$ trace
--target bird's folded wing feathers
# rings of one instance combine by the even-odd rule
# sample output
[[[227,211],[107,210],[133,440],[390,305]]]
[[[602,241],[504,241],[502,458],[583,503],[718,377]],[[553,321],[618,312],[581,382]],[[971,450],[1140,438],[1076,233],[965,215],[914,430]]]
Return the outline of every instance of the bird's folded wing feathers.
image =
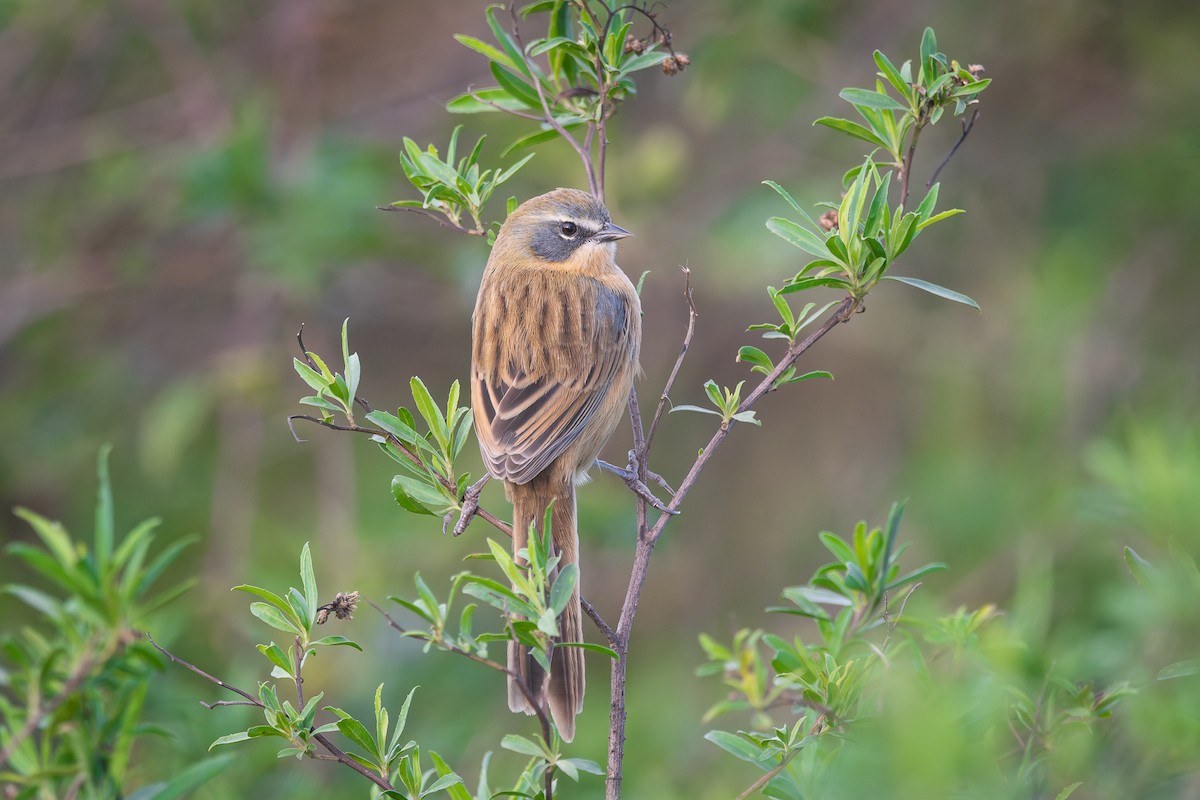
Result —
[[[473,409],[482,453],[489,471],[495,476],[519,485],[528,482],[576,442],[601,404],[623,360],[627,357],[622,320],[610,319],[586,326],[599,339],[613,340],[589,342],[583,347],[561,348],[561,352],[550,351],[551,359],[536,358],[509,339],[507,369],[501,369],[500,364],[474,364]],[[498,320],[502,335],[517,331],[511,320]],[[612,307],[610,303],[599,303],[595,310],[602,313]],[[581,377],[564,379],[568,375]]]

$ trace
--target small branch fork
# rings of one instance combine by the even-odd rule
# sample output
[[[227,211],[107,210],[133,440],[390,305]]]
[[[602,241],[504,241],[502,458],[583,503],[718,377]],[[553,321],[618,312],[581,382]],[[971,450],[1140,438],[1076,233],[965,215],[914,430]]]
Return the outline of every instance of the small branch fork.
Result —
[[[185,668],[220,687],[241,696],[245,700],[239,701],[218,701],[214,703],[202,703],[205,707],[210,709],[221,706],[232,705],[247,705],[265,709],[264,704],[251,694],[216,677],[175,655],[153,640],[150,634],[145,634],[149,643],[171,661]],[[323,734],[315,734],[313,738],[327,751],[329,760],[334,760],[356,771],[385,791],[390,791],[395,789],[386,778],[354,761]],[[301,710],[304,704],[299,669],[297,669],[296,686]],[[297,651],[296,659],[298,664],[302,659],[302,655]]]

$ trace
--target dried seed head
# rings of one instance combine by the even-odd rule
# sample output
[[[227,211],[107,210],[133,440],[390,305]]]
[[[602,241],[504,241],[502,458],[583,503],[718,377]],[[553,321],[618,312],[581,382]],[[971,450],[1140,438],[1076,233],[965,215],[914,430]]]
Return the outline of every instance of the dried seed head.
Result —
[[[977,79],[986,71],[984,66],[980,64],[972,64],[967,67],[967,71],[974,77]]]
[[[646,46],[645,42],[631,34],[628,34],[624,44],[624,53],[640,54],[644,52]]]
[[[818,219],[818,223],[824,230],[829,231],[838,229],[838,212],[830,208]]]
[[[662,62],[662,69],[665,74],[669,76],[675,75],[683,71],[686,67],[690,65],[690,59],[685,53],[676,53],[665,58]]]
[[[331,612],[339,619],[347,620],[353,618],[352,616],[360,597],[359,592],[355,591],[347,593],[338,592],[332,602],[319,608],[316,617],[316,624],[325,624]]]

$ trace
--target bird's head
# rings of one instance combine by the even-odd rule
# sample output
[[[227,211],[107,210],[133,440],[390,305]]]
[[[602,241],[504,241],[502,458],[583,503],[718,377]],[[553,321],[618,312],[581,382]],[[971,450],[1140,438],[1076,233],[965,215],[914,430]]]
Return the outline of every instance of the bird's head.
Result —
[[[632,233],[612,223],[609,213],[603,204],[591,194],[580,190],[560,188],[526,201],[511,214],[501,229],[496,244],[497,249],[514,248],[519,255],[554,264],[566,264],[582,257],[589,260],[597,247],[606,249],[610,258],[616,241]]]

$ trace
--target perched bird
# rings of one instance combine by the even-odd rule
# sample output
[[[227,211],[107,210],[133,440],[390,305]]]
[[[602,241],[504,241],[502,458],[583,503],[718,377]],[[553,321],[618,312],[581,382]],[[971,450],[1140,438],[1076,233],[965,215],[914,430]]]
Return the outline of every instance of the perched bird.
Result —
[[[471,390],[475,429],[487,470],[503,482],[514,508],[513,551],[526,547],[531,522],[541,533],[547,508],[552,501],[551,536],[562,565],[579,561],[575,490],[622,417],[639,363],[642,316],[637,291],[615,260],[616,241],[631,234],[613,223],[605,206],[589,193],[572,189],[558,189],[520,204],[500,229],[484,272],[473,316]],[[520,679],[540,705],[545,697],[561,737],[570,742],[584,697],[584,651],[576,647],[553,647],[548,676],[525,648],[510,641],[508,694],[510,709],[534,714],[534,708],[515,682]],[[583,642],[582,617],[578,586],[558,622],[561,642]]]

